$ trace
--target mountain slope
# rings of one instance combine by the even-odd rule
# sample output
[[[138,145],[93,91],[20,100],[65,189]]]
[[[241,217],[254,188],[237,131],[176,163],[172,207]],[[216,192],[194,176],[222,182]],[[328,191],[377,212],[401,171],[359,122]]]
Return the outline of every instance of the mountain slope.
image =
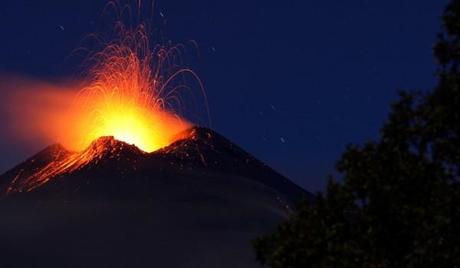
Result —
[[[72,153],[57,145],[52,145],[13,169],[0,176],[0,185],[3,197],[0,201],[0,212],[3,216],[0,222],[0,257],[7,266],[18,267],[48,266],[55,267],[222,267],[257,267],[249,241],[262,233],[270,230],[286,218],[294,201],[310,195],[220,135],[209,129],[196,127],[180,134],[182,139],[158,151],[149,154],[141,151],[135,147],[108,137],[100,138],[82,153]]]

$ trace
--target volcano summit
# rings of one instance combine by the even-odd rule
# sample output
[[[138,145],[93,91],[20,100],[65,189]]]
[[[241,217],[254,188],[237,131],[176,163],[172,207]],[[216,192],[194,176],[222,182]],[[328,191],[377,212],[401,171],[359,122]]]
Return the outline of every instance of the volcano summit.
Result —
[[[251,249],[250,240],[272,229],[287,217],[294,202],[302,198],[311,198],[311,195],[228,140],[210,129],[195,126],[181,133],[175,143],[149,154],[134,146],[117,140],[112,137],[100,137],[82,152],[70,152],[58,144],[52,145],[0,176],[0,212],[2,216],[0,223],[0,251],[2,267],[215,267],[258,267]]]

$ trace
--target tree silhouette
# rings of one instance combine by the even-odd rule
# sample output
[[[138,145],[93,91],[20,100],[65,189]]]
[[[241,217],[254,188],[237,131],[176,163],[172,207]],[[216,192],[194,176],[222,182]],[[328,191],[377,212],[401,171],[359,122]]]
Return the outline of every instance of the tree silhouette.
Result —
[[[446,7],[443,17],[443,29],[434,48],[434,53],[439,65],[437,73],[438,84],[431,92],[401,92],[398,101],[393,104],[388,120],[382,128],[379,139],[359,146],[349,146],[337,164],[337,170],[343,174],[343,183],[337,183],[331,179],[324,195],[318,194],[315,203],[302,202],[296,212],[272,234],[261,237],[254,241],[257,257],[261,263],[272,267],[460,267],[460,69],[460,0],[454,0]]]

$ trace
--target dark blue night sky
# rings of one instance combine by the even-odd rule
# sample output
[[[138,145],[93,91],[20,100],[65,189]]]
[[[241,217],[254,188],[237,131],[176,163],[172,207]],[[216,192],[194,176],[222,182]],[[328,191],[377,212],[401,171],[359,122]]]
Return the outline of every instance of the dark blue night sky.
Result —
[[[313,191],[324,189],[327,175],[333,173],[335,163],[348,143],[359,143],[378,137],[378,132],[388,113],[390,103],[395,100],[398,89],[416,89],[429,90],[434,84],[435,63],[431,53],[440,25],[440,15],[448,0],[400,0],[378,1],[363,0],[347,1],[340,0],[322,1],[299,0],[283,1],[264,1],[156,0],[156,21],[162,21],[157,27],[163,32],[162,36],[179,43],[194,39],[199,45],[200,58],[191,63],[205,84],[212,118],[212,127],[306,189]],[[75,76],[80,62],[70,54],[87,34],[100,30],[102,10],[107,0],[55,1],[34,1],[16,0],[3,2],[0,6],[0,72],[15,73],[46,79],[54,79]],[[0,172],[7,170],[47,144],[39,144],[34,149],[0,139]]]

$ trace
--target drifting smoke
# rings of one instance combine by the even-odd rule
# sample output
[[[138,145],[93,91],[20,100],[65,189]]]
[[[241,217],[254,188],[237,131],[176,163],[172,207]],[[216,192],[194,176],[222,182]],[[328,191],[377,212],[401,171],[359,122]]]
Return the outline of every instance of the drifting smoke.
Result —
[[[66,122],[66,117],[65,115],[78,91],[78,87],[76,83],[62,82],[47,82],[23,76],[13,75],[0,75],[0,108],[2,123],[2,134],[6,136],[10,143],[45,144],[60,141],[60,137],[66,126],[70,126],[70,122]]]

